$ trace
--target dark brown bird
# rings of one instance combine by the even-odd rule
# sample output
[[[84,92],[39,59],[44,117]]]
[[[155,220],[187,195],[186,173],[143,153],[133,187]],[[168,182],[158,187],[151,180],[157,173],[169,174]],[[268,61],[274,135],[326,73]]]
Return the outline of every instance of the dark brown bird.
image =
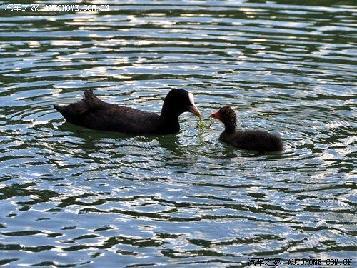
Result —
[[[272,134],[266,131],[262,130],[236,130],[236,115],[230,106],[224,106],[216,112],[211,115],[211,117],[219,120],[225,125],[225,130],[221,134],[219,138],[222,141],[241,149],[252,150],[261,152],[276,151],[283,151],[283,144],[281,139],[278,135]]]
[[[54,108],[62,114],[68,122],[77,125],[92,129],[110,131],[114,131],[128,134],[143,135],[170,134],[179,132],[180,128],[178,118],[182,113],[188,111],[200,117],[200,113],[195,105],[192,94],[183,89],[173,89],[167,94],[162,107],[161,114],[143,111],[119,105],[107,103],[95,96],[92,90],[85,90],[84,97],[81,101],[65,106],[54,105]]]

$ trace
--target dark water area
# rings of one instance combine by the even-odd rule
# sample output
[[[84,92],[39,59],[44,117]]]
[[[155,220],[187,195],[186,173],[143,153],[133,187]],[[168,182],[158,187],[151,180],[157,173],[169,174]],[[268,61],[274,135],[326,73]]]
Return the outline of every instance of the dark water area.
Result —
[[[80,1],[74,1],[80,6],[78,11],[45,9],[47,4],[69,4],[65,2],[33,1],[37,8],[24,1],[20,4],[23,11],[11,1],[0,1],[0,264],[9,266],[86,267],[138,267],[160,265],[175,267],[214,267],[245,266],[251,258],[288,258],[352,259],[351,267],[356,266],[356,202],[356,188],[357,6],[355,1],[86,1],[102,9],[88,12]],[[181,130],[179,134],[157,137],[132,136],[89,130],[66,123],[61,115],[53,109],[53,104],[68,104],[80,99],[85,89],[93,89],[103,100],[149,111],[160,111],[163,97],[173,88],[182,88],[194,93],[196,103],[205,117],[206,128],[197,128],[197,119],[187,113],[180,117]],[[280,133],[286,145],[283,153],[259,155],[252,152],[237,150],[218,141],[223,126],[206,118],[222,105],[230,105],[237,111],[241,128],[258,128]]]

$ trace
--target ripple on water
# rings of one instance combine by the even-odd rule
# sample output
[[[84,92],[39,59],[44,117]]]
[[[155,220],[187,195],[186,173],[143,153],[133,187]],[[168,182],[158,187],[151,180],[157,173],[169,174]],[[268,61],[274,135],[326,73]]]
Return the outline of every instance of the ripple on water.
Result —
[[[278,257],[353,258],[356,247],[355,231],[356,185],[355,161],[356,155],[355,121],[356,101],[355,49],[353,21],[356,8],[349,0],[339,3],[301,3],[238,1],[135,2],[127,3],[110,3],[110,10],[95,13],[43,12],[11,12],[2,8],[10,2],[0,2],[0,77],[0,231],[0,263],[12,265],[66,266],[89,265],[110,267],[161,264],[223,267],[246,262],[252,257]],[[104,100],[159,112],[164,95],[172,88],[185,88],[195,93],[196,100],[205,117],[223,105],[230,105],[237,111],[241,128],[261,128],[281,133],[286,145],[283,154],[258,155],[254,153],[236,150],[217,141],[222,128],[219,123],[206,120],[206,128],[200,129],[192,116],[184,114],[180,119],[182,129],[179,134],[162,137],[135,137],[89,130],[67,124],[53,108],[54,103],[67,104],[81,98],[84,89],[94,89]]]

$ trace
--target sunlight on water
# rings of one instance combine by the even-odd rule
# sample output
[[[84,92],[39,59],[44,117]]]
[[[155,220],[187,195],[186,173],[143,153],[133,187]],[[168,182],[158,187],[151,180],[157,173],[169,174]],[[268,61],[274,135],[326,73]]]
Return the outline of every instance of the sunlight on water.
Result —
[[[0,229],[0,264],[14,267],[27,265],[115,267],[155,265],[224,267],[247,264],[254,257],[338,259],[352,259],[355,266],[356,184],[356,55],[355,28],[357,7],[353,1],[191,1],[146,1],[89,1],[102,9],[89,11],[79,4],[80,11],[51,11],[44,1],[36,1],[39,11],[29,4],[24,11],[16,10],[17,6],[9,1],[0,1]],[[68,104],[81,99],[85,89],[93,89],[102,100],[159,113],[164,96],[172,88],[182,88],[194,93],[196,102],[204,117],[200,122],[187,113],[180,117],[180,134],[160,137],[136,137],[90,130],[65,123],[61,115],[53,108],[53,104]],[[237,112],[240,128],[259,128],[282,134],[286,150],[281,154],[258,155],[254,152],[237,150],[218,141],[223,126],[207,118],[223,105],[230,105]],[[59,0],[57,5],[68,4]]]

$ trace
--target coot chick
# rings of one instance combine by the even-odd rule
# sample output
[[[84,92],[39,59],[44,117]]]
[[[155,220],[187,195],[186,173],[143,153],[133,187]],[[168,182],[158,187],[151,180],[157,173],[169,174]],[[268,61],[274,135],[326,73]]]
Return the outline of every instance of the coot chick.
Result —
[[[276,151],[283,151],[283,144],[281,138],[277,135],[272,134],[266,131],[260,130],[236,130],[236,115],[230,106],[224,106],[216,112],[211,115],[211,117],[219,120],[225,125],[225,130],[221,134],[219,138],[222,141],[241,149],[252,150],[261,152]]]
[[[172,89],[166,96],[162,107],[161,114],[154,113],[108,103],[101,100],[95,95],[92,90],[85,90],[83,99],[75,103],[65,106],[54,105],[54,108],[62,114],[68,122],[77,125],[92,129],[108,131],[114,131],[128,134],[141,135],[171,134],[179,132],[180,128],[178,118],[183,112],[188,111],[199,117],[200,113],[195,105],[192,94],[185,90],[179,89]]]

